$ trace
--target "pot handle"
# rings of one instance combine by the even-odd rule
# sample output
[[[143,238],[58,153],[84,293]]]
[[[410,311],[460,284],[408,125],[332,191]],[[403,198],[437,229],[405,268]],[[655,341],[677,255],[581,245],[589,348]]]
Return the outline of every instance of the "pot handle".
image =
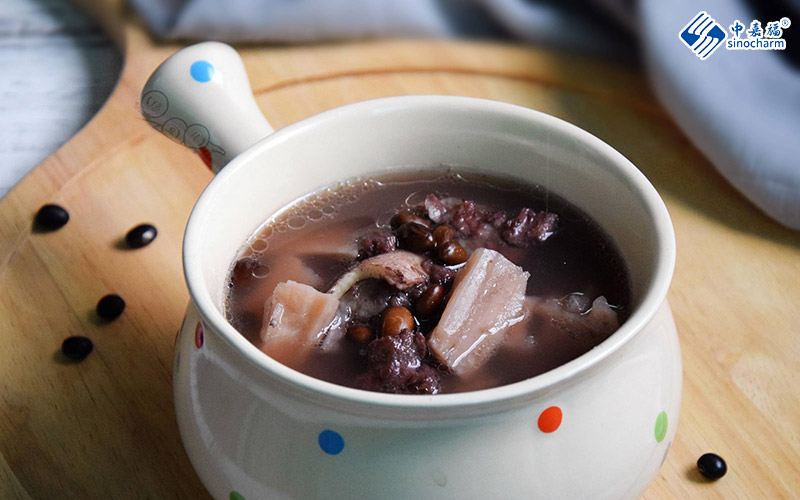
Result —
[[[182,49],[165,60],[152,74],[145,85],[141,95],[140,110],[147,122],[173,140],[195,150],[214,173],[219,172],[231,159],[274,131],[259,109],[253,96],[242,60],[236,51],[228,45],[217,42],[203,42]]]

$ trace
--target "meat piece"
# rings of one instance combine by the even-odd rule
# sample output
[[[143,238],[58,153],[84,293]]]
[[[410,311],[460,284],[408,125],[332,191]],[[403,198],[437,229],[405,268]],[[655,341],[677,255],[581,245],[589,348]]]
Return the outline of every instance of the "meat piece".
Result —
[[[437,394],[440,389],[439,379],[435,369],[423,362],[427,354],[427,348],[424,336],[420,333],[405,329],[398,335],[385,336],[374,340],[367,345],[367,357],[368,371],[357,378],[356,384],[359,388],[381,392],[413,394]]]
[[[571,294],[561,299],[554,299],[530,298],[527,303],[529,311],[534,320],[545,321],[557,327],[578,341],[591,340],[593,343],[608,336],[619,328],[619,320],[616,312],[611,307],[604,296],[599,296],[592,301],[590,307],[586,308],[586,304],[589,300],[580,294]],[[586,300],[583,304],[578,303]]]
[[[429,276],[423,267],[425,257],[404,250],[397,250],[392,252],[374,256],[359,263],[356,267],[339,278],[330,291],[335,297],[339,298],[357,282],[369,278],[380,278],[400,290],[404,291],[414,286],[428,282]]]
[[[430,335],[429,346],[434,355],[452,372],[461,375],[468,374],[483,364],[495,351],[505,337],[506,329],[523,318],[522,309],[529,274],[494,250],[480,248],[473,253],[455,279],[451,296],[439,322]]]
[[[506,220],[502,227],[501,234],[504,240],[510,245],[520,247],[528,247],[544,241],[554,233],[558,218],[556,214],[544,211],[535,212],[529,208],[522,208],[519,213],[515,218]]]
[[[265,315],[260,337],[263,343],[294,341],[301,345],[319,345],[324,338],[324,332],[333,320],[339,305],[339,299],[330,294],[320,292],[310,286],[292,281],[287,281],[278,284],[275,288],[268,306],[265,310]]]

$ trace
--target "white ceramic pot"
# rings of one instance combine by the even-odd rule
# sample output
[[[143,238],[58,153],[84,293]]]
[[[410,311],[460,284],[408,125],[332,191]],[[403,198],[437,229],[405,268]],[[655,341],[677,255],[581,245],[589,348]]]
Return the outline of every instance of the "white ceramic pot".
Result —
[[[589,133],[549,115],[513,105],[465,97],[407,96],[361,102],[324,112],[273,133],[256,108],[238,55],[226,45],[210,42],[183,49],[159,67],[142,93],[142,111],[153,125],[212,159],[216,170],[229,161],[199,198],[186,229],[183,266],[191,300],[175,352],[174,397],[183,444],[201,480],[216,499],[275,499],[635,499],[651,481],[666,457],[678,420],[682,379],[678,339],[666,296],[674,268],[675,244],[670,218],[660,197],[640,171],[619,153]],[[510,385],[475,392],[429,396],[380,394],[334,385],[288,369],[256,349],[225,320],[222,307],[227,272],[242,243],[276,210],[306,193],[347,178],[444,164],[544,185],[590,214],[609,234],[623,254],[631,273],[633,312],[617,332],[587,354],[542,375]]]

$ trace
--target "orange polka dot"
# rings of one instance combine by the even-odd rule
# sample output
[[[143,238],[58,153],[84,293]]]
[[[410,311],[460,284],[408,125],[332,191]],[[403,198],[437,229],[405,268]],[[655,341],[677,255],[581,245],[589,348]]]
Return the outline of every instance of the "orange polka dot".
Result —
[[[562,410],[557,406],[551,406],[543,411],[540,415],[538,421],[538,426],[541,431],[545,433],[551,433],[558,429],[562,421]]]

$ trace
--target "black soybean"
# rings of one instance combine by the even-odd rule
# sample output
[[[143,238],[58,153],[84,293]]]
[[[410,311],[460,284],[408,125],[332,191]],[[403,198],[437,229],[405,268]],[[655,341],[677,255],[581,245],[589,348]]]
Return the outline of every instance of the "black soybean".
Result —
[[[100,299],[97,304],[96,311],[101,318],[108,320],[112,320],[120,316],[126,307],[126,303],[119,295],[113,294],[109,294]]]
[[[69,220],[70,217],[68,212],[61,206],[53,204],[46,204],[39,209],[35,217],[35,227],[40,230],[46,230],[51,231],[59,229],[65,225]]]
[[[156,228],[152,225],[148,224],[141,224],[131,229],[126,235],[125,239],[128,246],[132,248],[141,248],[151,243],[156,237],[158,233]]]
[[[706,453],[697,460],[697,466],[701,474],[708,479],[713,480],[719,479],[725,475],[727,471],[727,466],[725,461],[719,456],[713,453]]]
[[[63,341],[61,349],[63,354],[68,358],[79,361],[87,357],[93,351],[93,344],[90,339],[82,336],[71,336]]]

